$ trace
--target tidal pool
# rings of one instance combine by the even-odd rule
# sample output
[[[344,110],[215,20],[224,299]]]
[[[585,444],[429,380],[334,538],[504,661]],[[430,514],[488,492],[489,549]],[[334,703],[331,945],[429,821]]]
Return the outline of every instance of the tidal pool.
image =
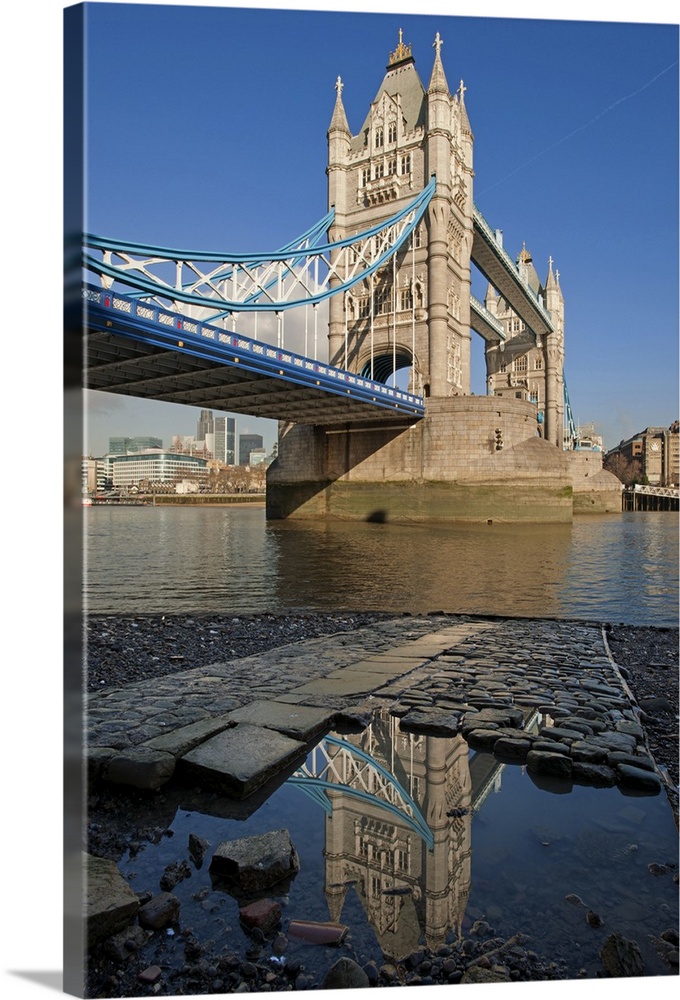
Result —
[[[472,752],[463,738],[444,739],[401,731],[398,720],[383,710],[361,734],[327,734],[309,754],[305,763],[266,799],[234,804],[219,796],[178,790],[165,798],[175,815],[158,844],[145,844],[121,860],[120,869],[136,891],[157,893],[166,866],[186,859],[192,874],[171,889],[181,901],[180,925],[171,933],[158,932],[147,946],[150,961],[177,969],[186,963],[181,937],[187,928],[214,953],[223,951],[277,966],[298,959],[318,983],[339,955],[349,955],[361,965],[402,960],[425,945],[434,949],[463,937],[508,937],[520,932],[542,960],[555,961],[567,978],[595,978],[604,974],[599,950],[614,931],[639,945],[646,977],[678,973],[663,956],[661,933],[678,925],[677,833],[666,795],[626,796],[618,789],[538,782],[523,766],[501,763],[489,754]],[[275,954],[269,939],[256,945],[240,923],[238,911],[246,896],[215,883],[209,873],[210,857],[220,842],[286,828],[300,857],[300,870],[290,883],[263,893],[283,904],[283,934],[292,920],[336,921],[349,927],[341,948],[307,944],[290,938],[284,954]],[[203,837],[210,845],[200,866],[189,859],[189,835]]]

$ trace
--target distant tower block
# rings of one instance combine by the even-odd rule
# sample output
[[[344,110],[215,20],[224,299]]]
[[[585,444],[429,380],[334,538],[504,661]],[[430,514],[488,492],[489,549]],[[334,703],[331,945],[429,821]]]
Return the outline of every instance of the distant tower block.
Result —
[[[350,133],[342,98],[343,82],[337,78],[335,105],[328,133],[328,201],[336,209],[330,240],[352,236],[389,218],[403,207],[436,176],[436,190],[424,219],[398,258],[344,295],[330,298],[329,355],[330,362],[387,383],[395,369],[411,367],[410,389],[419,394],[438,398],[470,393],[470,258],[472,246],[472,217],[473,137],[465,107],[463,82],[454,96],[449,91],[441,59],[442,38],[436,34],[434,63],[427,91],[418,76],[410,45],[403,44],[401,30],[396,50],[390,54],[386,74],[357,136]]]

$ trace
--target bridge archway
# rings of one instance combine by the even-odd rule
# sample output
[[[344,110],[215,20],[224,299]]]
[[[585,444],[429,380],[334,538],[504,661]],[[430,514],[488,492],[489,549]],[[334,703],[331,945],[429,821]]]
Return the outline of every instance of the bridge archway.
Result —
[[[373,358],[369,357],[359,364],[358,373],[361,377],[387,385],[397,385],[400,389],[423,395],[422,378],[419,378],[417,358],[415,362],[411,349],[398,345],[394,348],[388,349],[383,344],[380,349],[374,353]]]

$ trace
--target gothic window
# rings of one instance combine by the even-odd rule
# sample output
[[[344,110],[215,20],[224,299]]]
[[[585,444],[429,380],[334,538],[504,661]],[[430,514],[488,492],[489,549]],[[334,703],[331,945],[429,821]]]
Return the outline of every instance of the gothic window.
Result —
[[[376,127],[375,136],[375,146],[379,148],[384,146],[384,131],[382,126]]]
[[[523,355],[517,358],[514,363],[514,371],[517,373],[525,373],[527,370],[527,355]]]
[[[370,168],[363,168],[362,173],[362,186],[366,187],[370,180]]]
[[[405,872],[409,872],[409,859],[408,852],[403,849],[397,849],[397,867],[399,871]]]
[[[414,247],[417,249],[422,246],[422,229],[421,225],[418,225],[415,230],[413,235],[414,241]]]
[[[397,135],[397,131],[396,122],[390,122],[388,128],[388,142],[392,143],[396,142]]]
[[[413,306],[412,288],[408,287],[401,290],[400,297],[400,308],[402,311],[411,310]]]
[[[375,315],[381,315],[389,313],[391,309],[392,290],[391,286],[382,286],[376,290],[374,297],[374,305]]]
[[[541,356],[539,355],[540,356],[536,356],[534,363],[534,369],[537,370],[541,370],[543,367],[543,360]]]
[[[411,157],[409,153],[401,157],[401,173],[406,174],[410,173],[411,169]]]
[[[375,168],[374,175],[376,179],[382,178],[384,175],[384,164],[381,160],[380,162],[376,163]]]
[[[507,369],[507,367],[506,363],[502,363],[499,369],[500,373],[506,373]]]
[[[393,158],[388,161],[388,175],[393,175],[397,173],[397,162],[395,158]]]
[[[359,301],[359,307],[358,312],[359,318],[368,318],[370,314],[370,299],[367,297],[362,297]]]
[[[538,398],[539,398],[537,389],[531,389],[529,399],[530,397],[530,401],[536,404],[538,403]]]

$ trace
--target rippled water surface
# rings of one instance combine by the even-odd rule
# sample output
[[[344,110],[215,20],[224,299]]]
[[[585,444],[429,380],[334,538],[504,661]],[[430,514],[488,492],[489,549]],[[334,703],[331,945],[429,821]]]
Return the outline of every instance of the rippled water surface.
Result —
[[[678,625],[678,515],[671,513],[626,513],[578,518],[570,525],[406,525],[353,522],[267,522],[263,508],[101,507],[85,509],[87,569],[86,602],[91,612],[150,613],[280,613],[286,609],[432,611],[580,618],[636,624]]]

